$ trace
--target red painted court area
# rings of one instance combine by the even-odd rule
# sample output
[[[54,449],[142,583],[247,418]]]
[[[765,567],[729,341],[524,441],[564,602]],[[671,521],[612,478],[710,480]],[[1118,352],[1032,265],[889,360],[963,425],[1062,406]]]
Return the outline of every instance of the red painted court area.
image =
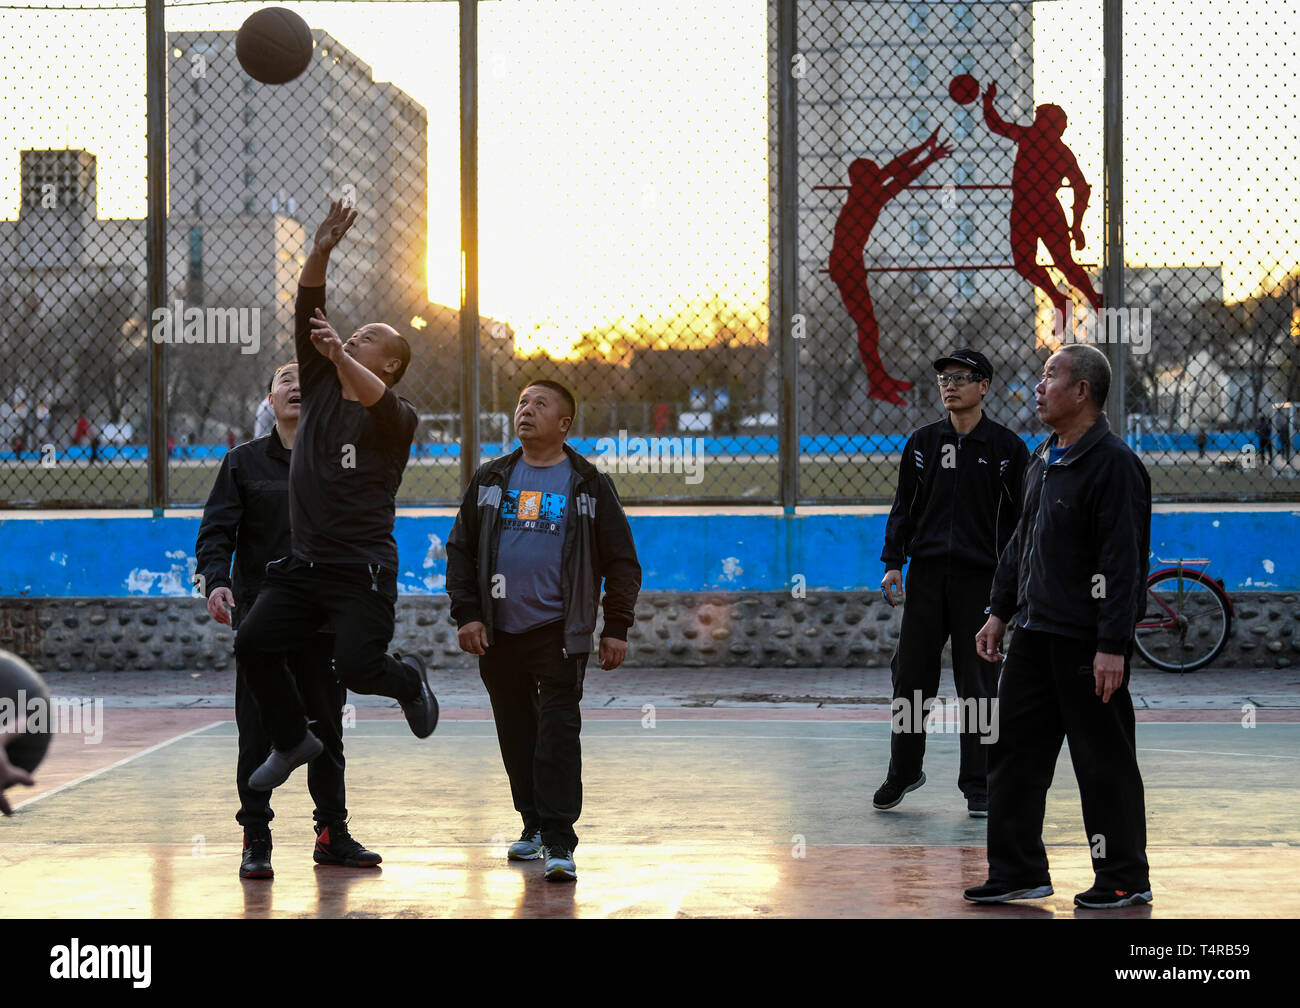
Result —
[[[19,813],[0,824],[0,916],[49,919],[261,917],[1090,917],[1300,917],[1300,895],[1279,880],[1300,877],[1300,812],[1294,799],[1300,727],[1289,710],[1245,728],[1233,711],[1139,715],[1138,742],[1145,783],[1154,905],[1111,912],[1077,910],[1071,897],[1092,883],[1072,770],[1063,750],[1044,825],[1056,894],[1043,901],[978,908],[961,899],[961,890],[985,881],[984,821],[969,818],[956,786],[956,735],[932,733],[927,746],[927,784],[889,813],[874,812],[869,803],[887,760],[889,727],[883,710],[661,710],[653,720],[638,709],[587,711],[583,737],[585,798],[576,884],[547,883],[538,862],[511,864],[503,854],[519,830],[487,712],[449,709],[432,740],[414,740],[395,711],[368,711],[346,732],[352,834],[385,858],[379,870],[318,867],[312,861],[311,805],[301,769],[274,797],[274,881],[239,880],[240,831],[234,820],[235,729],[228,710],[106,709],[100,744],[60,735],[32,791],[11,792]]]

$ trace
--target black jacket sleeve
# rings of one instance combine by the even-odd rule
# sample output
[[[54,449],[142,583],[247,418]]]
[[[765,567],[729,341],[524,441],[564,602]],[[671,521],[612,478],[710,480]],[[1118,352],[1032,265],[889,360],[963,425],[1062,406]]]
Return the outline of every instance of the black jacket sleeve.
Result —
[[[635,604],[640,590],[642,573],[628,521],[612,481],[606,473],[598,476],[598,493],[596,505],[595,529],[600,560],[600,574],[604,581],[604,625],[600,636],[626,640],[628,630],[634,621]]]
[[[906,561],[913,531],[912,509],[919,482],[915,458],[915,433],[907,439],[900,462],[898,484],[894,501],[887,522],[881,559],[887,570],[900,570]]]
[[[318,351],[311,339],[310,320],[316,308],[325,309],[326,287],[298,287],[295,303],[295,353],[299,365],[300,385],[305,395],[309,385],[314,385],[332,376],[337,381],[337,371],[332,362]]]
[[[244,505],[235,472],[235,451],[228,451],[224,457],[206,503],[196,542],[196,583],[206,596],[219,587],[231,588],[231,563],[237,541],[238,528],[244,512]]]
[[[1021,473],[1017,493],[1017,515],[1014,530],[1006,546],[1001,553],[990,591],[989,609],[991,614],[999,618],[1005,623],[1009,623],[1019,608],[1020,567],[1024,546],[1025,537],[1032,534],[1032,530],[1025,526],[1032,521],[1025,508],[1029,493],[1036,492],[1036,488],[1029,486],[1027,481],[1037,479],[1037,472],[1031,465],[1032,456],[1026,453],[1024,468]]]
[[[1110,654],[1127,654],[1145,595],[1151,509],[1150,482],[1142,464],[1130,451],[1117,451],[1115,459],[1106,471],[1106,479],[1098,494],[1098,505],[1094,510],[1093,536],[1098,546],[1098,573],[1104,580],[1097,585],[1101,590],[1097,627],[1098,652]]]
[[[484,622],[478,577],[479,518],[478,504],[479,476],[476,472],[465,494],[446,544],[447,562],[446,590],[450,599],[450,615],[458,629],[471,622]]]

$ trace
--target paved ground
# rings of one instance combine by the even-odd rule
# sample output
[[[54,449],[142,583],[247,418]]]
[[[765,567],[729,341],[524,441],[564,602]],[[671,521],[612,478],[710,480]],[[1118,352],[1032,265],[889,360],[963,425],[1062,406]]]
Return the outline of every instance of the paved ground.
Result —
[[[669,708],[750,708],[755,709],[888,708],[891,693],[888,669],[701,669],[697,668],[602,670],[590,667],[586,678],[584,708],[638,708],[646,702]],[[1130,686],[1137,710],[1236,710],[1249,703],[1258,708],[1300,709],[1300,670],[1210,669],[1182,675],[1135,668]],[[92,673],[57,673],[46,677],[57,696],[102,698],[109,707],[233,707],[234,673],[151,672]],[[431,670],[430,683],[444,708],[478,709],[488,707],[486,693],[475,671],[460,669]],[[384,698],[352,697],[357,708],[395,706]],[[954,698],[951,670],[944,670],[938,695]]]

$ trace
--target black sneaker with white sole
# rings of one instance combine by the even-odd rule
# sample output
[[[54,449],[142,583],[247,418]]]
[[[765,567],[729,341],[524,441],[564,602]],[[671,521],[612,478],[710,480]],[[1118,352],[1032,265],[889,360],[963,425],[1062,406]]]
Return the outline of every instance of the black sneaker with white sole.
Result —
[[[926,783],[926,776],[923,771],[918,778],[910,784],[904,785],[888,778],[876,792],[873,798],[873,806],[878,810],[887,810],[896,807],[903,799],[906,794],[919,788]]]
[[[425,663],[418,655],[404,655],[394,652],[393,657],[414,671],[418,680],[420,693],[414,700],[398,702],[412,731],[417,738],[426,738],[432,734],[438,722],[439,714],[438,703],[428,684]]]
[[[1053,895],[1054,891],[1050,882],[1027,886],[1014,886],[997,883],[987,883],[981,886],[965,890],[964,898],[969,901],[979,903],[1001,903],[1015,900],[1038,899]]]
[[[1115,909],[1129,906],[1149,904],[1153,902],[1152,890],[1133,891],[1105,889],[1094,886],[1086,892],[1078,894],[1073,898],[1076,906],[1093,909]]]

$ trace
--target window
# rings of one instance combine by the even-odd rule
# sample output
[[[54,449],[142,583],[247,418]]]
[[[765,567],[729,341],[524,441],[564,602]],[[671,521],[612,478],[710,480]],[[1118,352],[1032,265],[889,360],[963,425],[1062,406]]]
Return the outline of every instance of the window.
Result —
[[[201,174],[200,169],[196,167],[193,171],[193,183],[196,187],[201,184]]]
[[[200,93],[200,88],[201,78],[192,78],[192,88],[194,93],[196,94]]]
[[[959,243],[970,244],[974,242],[975,238],[975,223],[973,218],[969,216],[959,216],[955,222],[955,233],[956,239]]]
[[[909,127],[914,137],[923,137],[929,134],[929,116],[927,112],[918,110],[912,112],[909,119]]]
[[[928,30],[929,7],[927,2],[914,2],[909,5],[908,20],[908,27],[915,32],[924,32]]]
[[[919,86],[924,84],[928,78],[929,74],[928,67],[925,57],[920,55],[913,55],[908,59],[909,73],[909,85],[914,86]]]
[[[971,31],[974,26],[974,14],[970,3],[957,3],[953,5],[952,20],[952,26],[955,31]]]
[[[253,80],[250,78],[245,80],[244,85],[244,91],[247,95],[253,93],[255,89]]]
[[[975,173],[973,164],[969,162],[960,162],[955,165],[953,171],[955,185],[970,185],[974,184]]]
[[[244,177],[245,185],[251,187],[256,184],[256,171],[251,166],[245,169]]]
[[[976,294],[976,288],[975,273],[962,271],[954,274],[954,294],[956,298],[966,300],[973,298]]]
[[[249,105],[245,105],[244,110],[244,121],[246,125],[250,125],[254,122],[255,114],[253,108]]]
[[[953,75],[969,74],[973,74],[975,67],[975,59],[971,54],[967,53],[956,57],[953,64]]]
[[[244,142],[243,146],[244,154],[255,154],[255,141],[251,138],[247,138]]]
[[[251,215],[257,213],[256,201],[252,197],[246,198],[244,210],[246,214]]]
[[[910,286],[910,294],[914,297],[919,297],[925,295],[929,292],[931,283],[929,274],[925,273],[917,273],[912,275]]]
[[[1165,292],[1163,283],[1152,283],[1150,290],[1151,300],[1158,302],[1163,300]]]
[[[192,110],[192,122],[194,126],[199,126],[201,117],[199,108],[196,105]]]
[[[909,223],[909,233],[913,243],[919,246],[923,246],[929,243],[930,239],[930,219],[927,217],[912,217]]]
[[[202,203],[201,198],[195,198],[193,213],[195,217],[200,217],[202,214]]]
[[[192,143],[192,149],[193,153],[196,157],[201,156],[200,138],[195,138]]]

